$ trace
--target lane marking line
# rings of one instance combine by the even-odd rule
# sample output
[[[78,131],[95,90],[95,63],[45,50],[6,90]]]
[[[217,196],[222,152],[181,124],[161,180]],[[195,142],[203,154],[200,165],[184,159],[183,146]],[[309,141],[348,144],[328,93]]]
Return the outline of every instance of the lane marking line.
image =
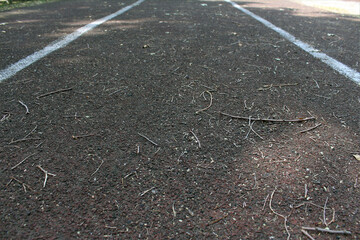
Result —
[[[229,3],[234,7],[246,14],[250,16],[260,22],[267,27],[271,29],[281,35],[281,36],[294,44],[314,57],[320,60],[341,74],[345,76],[353,81],[358,84],[360,84],[360,73],[344,64],[329,56],[308,44],[297,39],[292,35],[284,30],[276,26],[270,22],[264,19],[248,10],[229,0],[223,0]]]
[[[108,21],[126,12],[145,1],[146,0],[138,0],[138,1],[121,9],[116,12],[104,17],[94,21],[78,29],[74,32],[65,36],[65,37],[56,40],[41,50],[38,51],[27,57],[22,59],[15,63],[0,71],[0,83],[5,80],[13,76],[18,72],[24,69],[30,65],[51,53],[59,49],[64,47],[81,36],[82,35],[107,21]]]

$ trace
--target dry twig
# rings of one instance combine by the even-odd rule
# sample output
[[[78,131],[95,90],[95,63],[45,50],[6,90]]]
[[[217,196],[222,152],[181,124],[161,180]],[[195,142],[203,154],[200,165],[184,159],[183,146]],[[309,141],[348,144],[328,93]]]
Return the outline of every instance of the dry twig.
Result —
[[[254,120],[251,124],[251,117],[249,117],[249,130],[247,134],[244,139],[247,139],[249,134],[250,134],[250,131],[254,132],[259,138],[263,140],[264,138],[257,133],[253,128],[254,127],[252,127],[255,122]]]
[[[68,88],[64,89],[61,89],[54,91],[39,95],[38,97],[37,95],[37,99],[47,96],[54,94],[68,91],[72,90],[72,88]]]
[[[8,119],[9,119],[10,115],[10,113],[4,113],[3,117],[0,119],[0,122],[2,122]]]
[[[124,179],[125,179],[135,174],[136,178],[138,178],[137,172],[135,171],[134,171],[130,173],[125,176]]]
[[[285,229],[288,235],[287,240],[289,240],[291,235],[288,229],[287,225],[287,221],[289,216],[285,216],[276,212],[272,207],[272,202],[273,196],[276,190],[276,187],[273,192],[272,191],[271,196],[269,202],[269,207],[272,212],[276,215],[284,219],[284,223]]]
[[[10,180],[6,186],[8,186],[13,180],[17,182],[22,185],[25,192],[27,192],[26,189],[27,188],[31,190],[31,191],[35,191],[27,184],[26,184],[23,182],[12,176],[11,178],[10,176]]]
[[[352,234],[351,231],[345,230],[333,230],[325,228],[313,227],[302,227],[303,230],[316,231],[328,233],[333,234],[339,234],[350,235]]]
[[[306,201],[306,202],[301,203],[296,206],[292,207],[295,209],[303,206],[307,204],[310,204],[311,205],[319,208],[324,209],[324,207],[314,203],[310,201],[311,202]],[[329,209],[331,208],[327,208],[325,209]]]
[[[208,106],[204,108],[197,111],[196,110],[196,114],[197,114],[208,109],[212,106],[213,98],[213,97],[210,91],[206,90],[208,91],[202,92],[205,93],[205,92],[208,93],[210,96],[210,102]]]
[[[151,188],[147,190],[146,190],[140,194],[138,195],[143,196],[147,193],[155,188],[156,187],[153,187]]]
[[[297,83],[292,84],[290,83],[286,83],[284,84],[277,84],[263,85],[263,87],[258,89],[258,91],[262,91],[273,88],[274,87],[279,87],[279,88],[287,86],[296,86],[299,84]]]
[[[313,130],[322,125],[322,123],[320,123],[310,128],[300,131],[299,133],[303,133]]]
[[[201,144],[200,141],[193,131],[191,129],[190,133],[191,132],[195,138],[197,143],[198,143],[199,147],[200,148],[201,148]]]
[[[34,132],[37,128],[37,126],[35,126],[26,136],[22,138],[17,140],[13,140],[10,142],[8,143],[11,144],[12,144],[25,141],[30,140],[40,140],[40,138],[27,138],[28,136]]]
[[[40,170],[44,172],[45,176],[44,182],[43,184],[43,188],[45,188],[47,182],[48,176],[48,175],[53,176],[57,176],[54,174],[49,172],[44,169],[39,165],[36,166],[40,169]]]
[[[301,232],[311,240],[315,240],[306,230],[302,229]]]
[[[256,118],[246,117],[231,115],[226,113],[220,112],[221,115],[227,116],[233,118],[245,120],[257,121],[272,122],[301,122],[310,120],[314,120],[316,118],[314,117],[301,118],[295,119],[276,119],[260,118]]]
[[[82,138],[84,138],[94,136],[99,136],[101,135],[93,134],[89,134],[85,135],[72,135],[72,138],[75,140]]]
[[[34,153],[26,157],[21,161],[17,164],[11,168],[11,170],[15,169],[17,167],[25,161],[32,156],[36,154],[37,153]]]
[[[270,194],[268,194],[265,199],[264,201],[264,205],[263,206],[262,211],[264,211],[266,204],[268,198]]]
[[[227,217],[229,214],[225,214],[224,216],[211,222],[206,225],[207,226],[209,226],[219,222]]]
[[[150,139],[144,135],[140,133],[137,134],[144,138],[151,143],[156,146],[160,146],[158,144]]]
[[[327,196],[323,209],[323,221],[322,219],[323,224],[327,227],[332,223],[335,221],[335,211],[336,210],[332,209],[333,210],[333,214],[332,219],[329,223],[327,223],[326,216],[326,211],[327,207],[326,206],[328,201],[328,197]]]
[[[103,159],[101,163],[98,167],[91,175],[92,177],[97,171],[98,173],[98,171],[104,162],[104,161]]]
[[[26,110],[26,114],[27,114],[31,113],[29,111],[29,109],[26,104],[19,100],[18,102],[23,106],[24,106]]]
[[[173,215],[174,219],[176,217],[177,213],[175,209],[175,201],[172,206]]]

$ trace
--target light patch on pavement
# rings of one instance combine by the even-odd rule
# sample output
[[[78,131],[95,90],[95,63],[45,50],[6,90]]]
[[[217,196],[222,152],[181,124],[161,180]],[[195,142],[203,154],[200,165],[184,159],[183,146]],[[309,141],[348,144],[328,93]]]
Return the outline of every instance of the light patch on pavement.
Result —
[[[294,0],[292,1],[298,2],[307,6],[315,7],[318,8],[337,13],[343,14],[347,14],[360,16],[360,2],[350,1],[330,0]]]
[[[341,74],[347,77],[358,84],[360,84],[360,73],[344,64],[329,56],[316,49],[310,45],[297,39],[292,35],[284,30],[276,26],[270,22],[264,19],[248,10],[229,0],[224,0],[229,3],[234,7],[265,25],[267,27],[280,34],[281,36],[307,52],[314,57],[320,60]]]
[[[124,13],[145,1],[146,0],[138,0],[138,1],[121,9],[114,13],[97,20],[86,25],[78,29],[74,32],[60,39],[53,42],[44,48],[23,59],[22,59],[15,63],[0,71],[0,82],[1,82],[13,76],[18,72],[24,69],[30,65],[51,53],[59,49],[64,47],[70,43],[78,38],[85,33],[106,22]]]

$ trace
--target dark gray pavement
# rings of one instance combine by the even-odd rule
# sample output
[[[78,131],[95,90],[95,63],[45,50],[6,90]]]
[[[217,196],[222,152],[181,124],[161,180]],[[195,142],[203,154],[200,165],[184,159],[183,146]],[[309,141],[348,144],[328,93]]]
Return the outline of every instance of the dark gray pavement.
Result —
[[[257,21],[223,1],[147,0],[140,5],[90,31],[65,47],[54,52],[0,83],[1,140],[0,144],[1,206],[0,238],[12,239],[88,239],[92,238],[141,239],[285,239],[289,232],[294,239],[304,238],[301,226],[326,226],[320,223],[324,202],[336,210],[336,221],[330,228],[352,230],[351,239],[360,235],[359,198],[359,162],[354,156],[359,155],[360,103],[359,85],[297,47]],[[0,13],[0,70],[45,47],[52,42],[95,20],[108,15],[135,1],[116,1],[79,0],[58,2]],[[359,72],[359,18],[326,12],[289,1],[236,1],[237,3]],[[294,119],[315,116],[315,122],[277,124],[265,122],[243,121],[222,116],[218,112],[257,118]],[[291,214],[285,231],[283,219],[268,206],[271,193],[275,193],[273,207],[282,214]],[[43,188],[44,174],[37,165],[41,166],[54,174]],[[320,234],[319,239],[336,239],[336,235]],[[37,97],[62,89],[70,89],[43,97]],[[36,154],[19,165],[14,165],[32,154]],[[157,144],[140,137],[139,133],[145,135]],[[29,108],[31,114],[25,114],[25,108],[19,101]]]

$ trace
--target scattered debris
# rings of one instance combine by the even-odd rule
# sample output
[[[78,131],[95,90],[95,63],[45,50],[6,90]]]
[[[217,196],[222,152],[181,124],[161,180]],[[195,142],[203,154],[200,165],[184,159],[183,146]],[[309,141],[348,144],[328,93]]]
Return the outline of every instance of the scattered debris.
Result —
[[[310,239],[313,240],[315,240],[306,230],[302,229],[301,232]]]
[[[19,100],[18,102],[23,106],[25,107],[26,111],[25,115],[26,114],[29,114],[29,112],[30,114],[29,109],[26,104]]]
[[[8,119],[9,119],[10,115],[10,113],[4,112],[6,113],[2,113],[4,114],[2,118],[1,117],[0,122],[2,122]]]
[[[299,84],[297,83],[286,83],[284,84],[277,84],[263,85],[263,87],[257,89],[258,91],[262,91],[270,89],[274,87],[278,87],[280,88],[288,86],[296,86]]]
[[[206,226],[209,226],[219,222],[227,217],[228,217],[229,214],[225,214],[224,216],[207,224]]]
[[[8,182],[6,186],[8,186],[13,180],[17,182],[23,186],[24,192],[27,192],[26,188],[27,190],[27,188],[31,190],[31,191],[35,191],[27,184],[12,176],[11,178],[10,176],[10,181]]]
[[[147,190],[146,190],[140,194],[139,195],[140,197],[145,195],[147,193],[155,188],[156,187],[153,187],[151,188]]]
[[[287,216],[285,216],[276,212],[275,211],[272,207],[272,201],[274,194],[276,190],[276,187],[271,194],[269,202],[269,207],[272,212],[276,215],[284,219],[284,223],[285,229],[288,235],[287,240],[289,240],[291,236],[291,235],[288,229],[287,223],[288,217],[289,217],[291,213]]]
[[[90,137],[95,136],[99,136],[101,135],[93,134],[89,134],[85,135],[72,135],[72,138],[75,140],[82,138]]]
[[[206,90],[208,91],[203,92],[202,94],[206,93],[205,92],[209,94],[210,96],[210,102],[208,106],[204,108],[197,111],[196,110],[196,114],[197,114],[208,109],[212,106],[213,98],[213,97],[210,91]]]
[[[322,125],[322,123],[320,123],[310,128],[300,131],[299,133],[303,133],[313,130]]]
[[[333,234],[339,234],[350,235],[352,234],[351,231],[345,230],[333,230],[325,228],[313,227],[302,227],[303,230],[313,231],[317,231],[322,232]]]
[[[98,171],[104,162],[104,161],[103,159],[101,163],[98,167],[91,175],[92,177],[97,171],[98,173]]]
[[[257,121],[272,122],[300,122],[312,120],[315,120],[315,117],[300,118],[296,119],[276,119],[260,118],[256,118],[246,117],[231,115],[226,113],[220,112],[221,115],[227,116],[233,118],[245,120]]]
[[[151,143],[156,146],[158,146],[160,145],[150,139],[146,136],[140,133],[137,134],[144,138]]]
[[[21,161],[17,164],[11,168],[11,170],[15,169],[17,167],[27,160],[29,158],[36,154],[37,153],[34,153],[26,157]]]
[[[43,188],[45,188],[47,182],[48,176],[48,175],[53,176],[57,176],[54,174],[49,172],[44,169],[39,165],[36,166],[40,169],[40,170],[44,172],[45,176],[44,182],[43,184]]]
[[[251,117],[249,117],[249,130],[244,139],[247,139],[249,134],[250,134],[251,131],[255,133],[259,138],[263,140],[264,138],[260,135],[253,129],[253,125],[255,122],[256,121],[251,122]]]
[[[192,130],[189,132],[193,134],[192,135],[196,138],[195,139],[199,146],[199,148],[201,148],[201,144],[200,141],[194,132]]]
[[[173,215],[174,219],[176,217],[177,213],[175,209],[175,201],[172,206]]]
[[[360,154],[356,154],[354,155],[353,155],[356,160],[360,161]]]
[[[17,140],[13,140],[8,143],[9,145],[12,144],[25,141],[32,140],[42,140],[39,138],[28,138],[37,128],[37,126],[35,126],[26,136],[22,138]]]
[[[46,93],[40,95],[36,97],[37,99],[48,96],[53,94],[69,91],[73,89],[71,88],[67,88],[65,89],[61,89]]]

